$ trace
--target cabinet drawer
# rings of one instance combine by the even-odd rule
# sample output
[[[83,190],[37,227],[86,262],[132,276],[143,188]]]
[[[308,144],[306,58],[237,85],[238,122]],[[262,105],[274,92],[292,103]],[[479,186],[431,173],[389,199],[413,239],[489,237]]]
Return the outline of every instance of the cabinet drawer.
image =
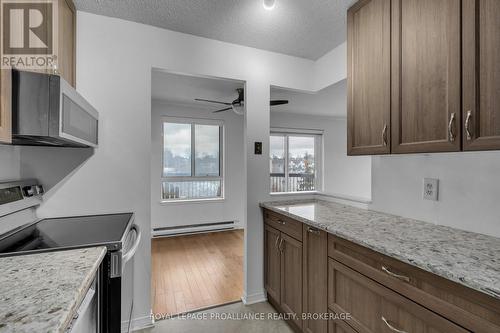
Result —
[[[343,320],[337,319],[330,319],[328,323],[328,333],[357,333],[356,331],[345,322]],[[336,313],[330,310],[329,309],[329,314],[331,318],[334,318],[335,314]]]
[[[335,236],[329,234],[328,253],[330,257],[341,263],[414,301],[469,330],[477,332],[500,332],[500,302],[484,294],[428,272]]]
[[[265,222],[272,227],[279,230],[296,239],[302,241],[302,223],[289,218],[285,216],[268,210],[264,210],[264,216]]]
[[[340,263],[330,258],[328,265],[329,292],[329,306],[331,310],[339,314],[350,313],[351,317],[349,324],[357,331],[361,333],[398,332],[405,332],[462,333],[468,331],[448,320],[421,306]]]

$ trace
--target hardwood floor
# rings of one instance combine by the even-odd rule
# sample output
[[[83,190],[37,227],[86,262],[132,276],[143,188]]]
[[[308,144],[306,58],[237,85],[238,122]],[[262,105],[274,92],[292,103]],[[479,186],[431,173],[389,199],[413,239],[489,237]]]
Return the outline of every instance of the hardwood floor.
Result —
[[[152,239],[152,291],[153,313],[158,314],[177,314],[211,306],[240,300],[243,290],[243,230],[228,231],[164,238]]]

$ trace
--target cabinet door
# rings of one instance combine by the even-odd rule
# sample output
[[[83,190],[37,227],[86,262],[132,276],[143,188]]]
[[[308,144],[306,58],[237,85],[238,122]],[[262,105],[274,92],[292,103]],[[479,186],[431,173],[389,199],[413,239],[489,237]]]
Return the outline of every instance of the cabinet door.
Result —
[[[264,242],[265,264],[265,287],[268,294],[274,300],[279,303],[280,299],[281,270],[280,253],[278,247],[280,239],[280,232],[277,230],[266,225],[265,226]]]
[[[463,144],[464,150],[479,150],[500,149],[500,20],[500,0],[463,0],[463,7]]]
[[[63,78],[74,87],[76,82],[75,66],[76,64],[75,46],[76,20],[76,11],[72,0],[60,0],[58,3],[59,29],[58,40],[58,49],[59,53],[58,58],[58,70]]]
[[[348,155],[375,154],[385,154],[390,153],[390,22],[390,0],[362,0],[349,9],[347,17],[348,69],[348,111],[347,116],[348,130]]]
[[[283,233],[281,234],[282,241],[280,245],[281,255],[281,297],[280,304],[283,311],[289,314],[295,314],[296,316],[292,321],[300,328],[302,328],[302,247],[302,243]]]
[[[303,225],[303,243],[304,253],[303,257],[304,262],[303,267],[304,267],[303,308],[304,314],[308,316],[315,315],[322,315],[322,319],[309,318],[303,321],[304,332],[313,333],[326,333],[328,328],[327,326],[328,322],[324,316],[327,312],[327,256],[327,233],[306,225]]]
[[[432,152],[459,151],[461,146],[461,0],[392,0],[392,67],[392,102],[391,106],[392,138],[392,152],[399,153]]]
[[[11,128],[12,124],[11,115],[11,70],[2,69],[0,72],[0,143],[11,143]]]
[[[342,264],[329,258],[329,288],[334,290],[331,294],[330,306],[337,314],[350,313],[351,317],[349,323],[356,331],[370,333],[393,332],[432,333],[466,333],[465,329],[398,294]]]

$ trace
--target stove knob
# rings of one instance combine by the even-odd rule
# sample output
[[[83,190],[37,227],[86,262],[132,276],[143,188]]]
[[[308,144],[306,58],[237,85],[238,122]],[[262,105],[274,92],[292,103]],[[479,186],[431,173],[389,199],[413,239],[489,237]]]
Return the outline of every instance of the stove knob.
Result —
[[[35,194],[34,187],[30,186],[27,186],[23,187],[23,193],[25,197],[31,197]]]
[[[37,195],[40,195],[44,194],[44,189],[42,185],[36,185],[36,191]]]

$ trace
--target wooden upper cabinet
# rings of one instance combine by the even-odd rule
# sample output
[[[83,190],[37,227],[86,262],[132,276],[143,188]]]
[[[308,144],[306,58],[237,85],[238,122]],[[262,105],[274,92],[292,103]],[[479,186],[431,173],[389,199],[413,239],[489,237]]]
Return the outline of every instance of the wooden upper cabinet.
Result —
[[[61,76],[75,88],[76,82],[76,10],[72,0],[58,0],[58,7],[59,28],[58,33],[58,70]]]
[[[269,296],[273,298],[276,302],[280,302],[281,282],[281,256],[278,247],[280,239],[280,232],[272,227],[265,225],[264,243],[265,263],[265,287]]]
[[[463,134],[463,150],[479,150],[500,149],[500,0],[463,0],[463,45]]]
[[[390,42],[390,0],[362,0],[348,10],[347,18],[348,34],[347,38],[348,42],[348,115],[347,119],[348,125],[348,155],[375,154],[385,154],[390,153],[390,134],[391,130],[390,117],[390,51],[391,47]]]
[[[461,0],[392,0],[392,59],[392,101],[391,105],[392,127],[392,152],[399,153],[432,152],[459,151],[461,146]]]
[[[12,127],[11,118],[11,79],[10,70],[4,69],[0,71],[0,143],[11,143],[11,125]]]
[[[71,85],[75,88],[76,80],[76,18],[76,10],[72,0],[61,0],[57,2],[58,6],[58,25],[57,29],[58,35],[58,52],[57,65],[59,74]],[[0,143],[11,143],[12,130],[11,71],[4,69],[0,71]],[[51,68],[38,69],[32,71],[47,73],[53,73],[52,65]]]

